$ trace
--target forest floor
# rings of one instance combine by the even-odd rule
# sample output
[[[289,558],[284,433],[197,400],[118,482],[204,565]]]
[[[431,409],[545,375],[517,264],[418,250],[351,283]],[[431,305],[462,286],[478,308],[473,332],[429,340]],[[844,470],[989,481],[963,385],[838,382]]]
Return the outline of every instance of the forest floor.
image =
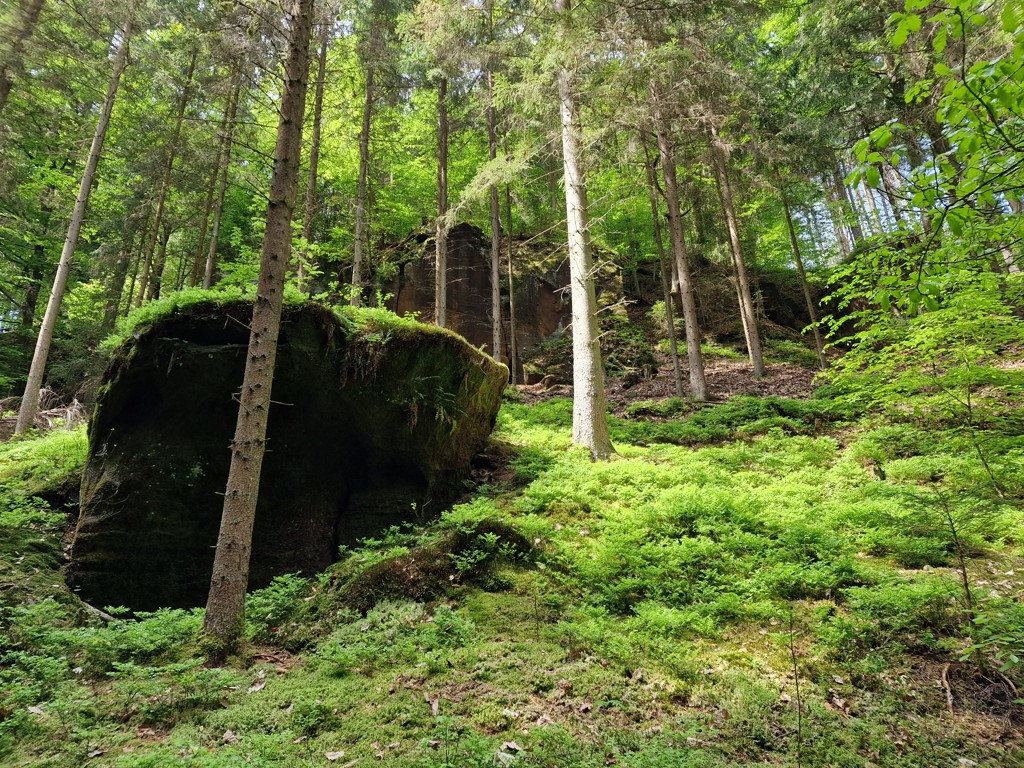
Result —
[[[327,573],[308,579],[290,575],[253,594],[248,605],[248,649],[224,668],[206,669],[196,639],[202,611],[168,610],[104,623],[82,606],[63,584],[60,570],[70,509],[61,509],[85,459],[85,431],[55,432],[30,441],[0,445],[0,765],[25,767],[216,768],[231,766],[374,766],[452,768],[504,766],[673,768],[770,765],[944,767],[1024,765],[1023,665],[1014,653],[1022,644],[1024,435],[986,434],[989,468],[1000,477],[1000,495],[991,492],[962,433],[939,422],[884,418],[815,388],[814,371],[777,358],[765,380],[753,382],[743,359],[713,358],[708,378],[716,403],[705,407],[675,397],[669,369],[628,387],[609,381],[610,427],[618,455],[598,464],[570,445],[571,403],[564,388],[521,387],[509,391],[474,487],[440,518],[389,530],[349,551]],[[371,566],[394,563],[459,533],[469,544],[450,551],[450,578],[433,599],[418,602],[394,594],[363,613],[349,607],[347,593]]]

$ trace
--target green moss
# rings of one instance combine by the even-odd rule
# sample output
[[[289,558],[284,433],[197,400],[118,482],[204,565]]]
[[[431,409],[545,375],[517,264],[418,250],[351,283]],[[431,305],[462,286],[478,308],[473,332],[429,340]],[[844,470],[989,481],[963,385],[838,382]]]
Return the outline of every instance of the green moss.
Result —
[[[87,456],[88,443],[86,429],[84,425],[71,430],[57,429],[35,437],[0,444],[0,492],[23,496],[42,496],[59,503],[76,495]]]
[[[494,422],[508,371],[455,334],[407,320],[379,309],[333,309],[311,302],[289,300],[283,312],[268,433],[254,537],[251,583],[259,588],[286,572],[316,573],[334,561],[338,544],[350,544],[428,508],[431,513],[459,493],[472,456],[481,449]],[[163,305],[133,319],[134,331],[113,353],[91,428],[90,455],[82,488],[82,513],[74,544],[73,573],[87,598],[102,603],[125,603],[136,609],[199,604],[205,597],[219,517],[237,405],[232,396],[242,378],[248,341],[246,325],[252,306],[237,295],[197,291],[172,295]]]

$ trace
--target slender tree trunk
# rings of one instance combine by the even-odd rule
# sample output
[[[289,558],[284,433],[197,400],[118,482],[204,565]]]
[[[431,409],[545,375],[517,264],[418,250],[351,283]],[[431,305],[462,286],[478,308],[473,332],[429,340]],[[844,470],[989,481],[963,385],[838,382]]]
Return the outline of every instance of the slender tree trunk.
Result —
[[[307,248],[312,240],[312,230],[316,209],[317,178],[321,139],[321,126],[327,56],[330,37],[330,24],[325,23],[321,35],[318,59],[318,76],[316,80],[309,168],[305,196],[305,203],[303,219],[302,236]],[[299,291],[306,291],[307,265],[310,256],[307,251],[298,255],[297,282]]]
[[[662,174],[665,181],[665,194],[673,258],[679,282],[679,294],[684,318],[691,397],[697,401],[704,401],[708,398],[701,345],[701,336],[682,221],[675,157],[670,141],[668,126],[661,106],[662,100],[656,85],[652,83],[651,92],[660,158],[662,165]]]
[[[903,214],[902,205],[897,194],[899,185],[896,171],[886,164],[882,164],[881,175],[886,196],[894,219],[897,225],[903,221]]]
[[[200,224],[200,231],[197,238],[197,244],[193,256],[189,279],[189,285],[193,287],[199,285],[204,266],[204,254],[206,250],[206,236],[209,226],[209,220],[218,186],[218,182],[221,172],[221,163],[226,150],[227,138],[227,125],[236,93],[233,87],[224,106],[224,117],[220,126],[218,145],[209,182]]]
[[[842,210],[842,202],[833,182],[833,187],[830,204],[828,205],[831,221],[835,234],[835,238],[839,245],[841,255],[844,259],[849,257],[852,251],[852,246],[850,238],[848,234]]]
[[[171,227],[165,222],[161,225],[160,235],[158,240],[154,263],[150,278],[149,291],[149,299],[154,300],[159,299],[162,290],[164,269],[166,265],[168,243],[172,233]]]
[[[896,226],[896,221],[887,191],[885,187],[884,178],[882,186],[879,194],[881,219],[883,223],[883,232],[891,232]]]
[[[4,111],[13,84],[14,71],[21,68],[23,52],[26,44],[36,28],[45,0],[27,0],[19,12],[19,21],[17,29],[12,38],[9,49],[0,64],[0,115]]]
[[[99,162],[122,74],[128,62],[128,48],[139,0],[135,0],[130,7],[112,67],[111,77],[91,145],[46,309],[37,340],[21,406],[14,434],[20,434],[33,426],[38,409],[38,401],[54,331],[65,291],[75,250],[92,190],[93,181]]]
[[[580,159],[580,133],[571,73],[563,63],[557,74],[566,205],[571,291],[573,355],[573,443],[587,448],[594,458],[606,458],[614,451],[608,432],[602,363],[596,312],[597,306],[586,185]],[[570,22],[570,0],[555,0],[555,10],[561,17],[560,24],[566,32]]]
[[[291,254],[291,224],[297,190],[314,0],[293,0],[278,129],[257,292],[250,329],[250,337],[234,438],[231,444],[231,460],[204,624],[204,632],[211,643],[210,661],[221,662],[241,639],[254,523],[262,465],[286,278]]]
[[[661,279],[671,357],[675,387],[677,397],[684,397],[684,390],[674,321],[673,302],[670,284],[671,263],[666,257],[660,220],[661,216],[658,205],[655,172],[646,143],[644,142],[644,153],[650,205],[652,213],[653,231],[659,259],[659,271]]]
[[[147,294],[150,299],[158,298],[162,277],[163,263],[153,265],[152,260],[157,247],[162,225],[163,215],[167,197],[170,187],[174,163],[176,159],[184,116],[190,95],[194,71],[198,56],[198,50],[194,50],[186,74],[177,106],[175,124],[171,139],[167,146],[167,153],[156,203],[156,209],[152,235],[146,246],[140,290],[135,304],[140,307]]]
[[[103,331],[108,332],[113,329],[117,319],[131,261],[131,255],[133,248],[133,235],[128,235],[119,252],[113,269],[110,274],[107,291],[108,295],[104,310],[104,315],[101,327]]]
[[[226,193],[233,143],[236,116],[241,94],[240,85],[235,85],[234,96],[229,109],[229,114],[226,120],[225,147],[223,155],[223,163],[216,203],[213,214],[213,222],[210,237],[210,241],[204,271],[203,288],[208,290],[211,286],[216,265],[216,255]]]
[[[852,204],[846,188],[841,165],[837,156],[834,160],[833,173],[834,188],[839,206],[841,220],[848,225],[852,238],[851,249],[865,237],[858,221],[857,213]]]
[[[508,276],[509,300],[509,358],[510,376],[512,383],[516,383],[518,374],[517,373],[519,367],[517,337],[517,327],[515,307],[515,293],[513,263],[512,228],[513,224],[512,215],[512,201],[511,188],[506,185],[505,194],[505,217],[507,230],[506,239],[506,249]]]
[[[352,292],[350,302],[352,306],[359,306],[361,302],[363,286],[362,270],[364,255],[366,236],[367,185],[369,162],[369,145],[374,99],[374,83],[375,71],[373,66],[369,66],[366,73],[365,96],[359,144],[359,164],[355,213],[353,252]]]
[[[718,177],[719,190],[726,219],[735,269],[740,308],[749,357],[751,361],[755,378],[763,378],[766,373],[758,330],[755,310],[748,277],[744,260],[737,219],[723,150],[716,134],[711,153]]]
[[[435,324],[445,328],[447,324],[447,227],[444,219],[448,211],[448,135],[449,131],[447,111],[447,78],[441,77],[438,88],[438,211],[435,234]]]
[[[118,315],[122,312],[127,315],[132,309],[134,292],[138,279],[141,266],[140,259],[133,257],[130,260],[130,270],[131,272],[127,288],[122,300],[124,304],[123,311],[119,304]]]
[[[500,235],[501,231],[499,198],[497,184],[491,184],[489,189],[490,199],[491,233],[492,232],[490,248],[491,260],[492,350],[495,361],[502,362],[502,316],[500,295],[501,281],[500,258]],[[489,159],[493,162],[497,156],[497,124],[496,111],[493,100],[493,72],[487,71],[487,108]]]
[[[214,160],[213,169],[209,179],[202,213],[200,219],[200,227],[197,237],[197,242],[192,258],[188,276],[188,285],[193,288],[199,284],[203,255],[206,249],[206,237],[209,226],[209,219],[217,186],[223,149],[223,137],[218,145]]]
[[[152,269],[152,261],[156,246],[156,241],[158,237],[159,227],[159,219],[155,217],[152,229],[153,233],[144,248],[142,259],[142,265],[141,274],[139,278],[139,290],[134,300],[134,308],[140,307],[145,299],[150,283],[150,277]]]
[[[805,210],[805,215],[808,223],[808,227],[816,260],[820,264],[825,253],[825,249],[822,243],[822,238],[819,231],[820,225],[817,211],[813,206]]]
[[[780,192],[795,262],[811,323],[814,337],[815,347],[823,371],[827,366],[827,360],[824,353],[824,346],[822,336],[817,324],[817,314],[810,290],[796,233],[785,187],[780,184]]]
[[[874,231],[878,234],[884,234],[886,230],[885,224],[883,217],[875,200],[873,190],[868,186],[866,181],[862,178],[860,184],[860,191],[865,203],[869,219],[872,223]]]
[[[20,324],[22,329],[30,330],[33,326],[43,278],[43,272],[40,266],[45,256],[45,247],[38,242],[33,248],[36,258],[36,264],[31,268],[23,302],[21,306]]]

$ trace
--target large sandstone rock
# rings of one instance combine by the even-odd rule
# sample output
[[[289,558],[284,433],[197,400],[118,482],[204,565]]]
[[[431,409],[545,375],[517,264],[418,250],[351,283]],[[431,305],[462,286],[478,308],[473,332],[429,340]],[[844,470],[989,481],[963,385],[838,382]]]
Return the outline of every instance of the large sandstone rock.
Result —
[[[368,309],[343,320],[312,302],[284,310],[254,539],[250,587],[262,587],[279,573],[320,571],[334,560],[339,547],[413,517],[437,512],[450,498],[493,427],[507,370],[454,334]],[[136,610],[203,604],[207,592],[237,409],[233,396],[242,380],[251,304],[203,302],[177,310],[137,333],[116,352],[104,379],[90,431],[90,453],[83,481],[81,514],[73,546],[71,577],[84,600],[99,605],[124,605]]]
[[[493,354],[490,243],[482,231],[474,225],[461,223],[449,230],[447,257],[448,280],[447,299],[447,324],[473,345]],[[517,316],[516,339],[520,365],[548,338],[564,333],[572,320],[568,296],[568,265],[564,257],[552,256],[556,246],[540,246],[539,250],[556,266],[546,270],[530,262],[525,253],[519,253],[516,261],[515,298]],[[398,272],[388,287],[388,307],[400,315],[414,314],[426,319],[434,317],[435,261],[432,233],[421,232],[402,246]],[[509,360],[509,308],[507,274],[504,248],[501,262],[502,360]],[[523,380],[519,370],[517,381]]]

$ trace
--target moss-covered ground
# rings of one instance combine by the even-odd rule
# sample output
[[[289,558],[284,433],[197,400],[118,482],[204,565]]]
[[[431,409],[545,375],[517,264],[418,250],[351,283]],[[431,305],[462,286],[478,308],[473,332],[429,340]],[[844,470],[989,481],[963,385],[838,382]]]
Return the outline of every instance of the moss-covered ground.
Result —
[[[938,421],[889,421],[824,396],[806,401],[742,398],[702,409],[684,401],[635,404],[611,423],[618,456],[602,464],[569,447],[570,402],[504,403],[488,464],[461,503],[436,520],[391,530],[348,551],[330,571],[311,581],[286,576],[250,597],[247,650],[223,669],[204,669],[196,641],[201,613],[170,610],[105,622],[75,601],[60,579],[64,514],[51,487],[64,487],[85,456],[82,433],[61,433],[0,447],[0,765],[49,767],[216,768],[231,766],[502,766],[678,768],[689,766],[1010,766],[1024,764],[1022,693],[1024,436],[1005,426],[968,434]]]

